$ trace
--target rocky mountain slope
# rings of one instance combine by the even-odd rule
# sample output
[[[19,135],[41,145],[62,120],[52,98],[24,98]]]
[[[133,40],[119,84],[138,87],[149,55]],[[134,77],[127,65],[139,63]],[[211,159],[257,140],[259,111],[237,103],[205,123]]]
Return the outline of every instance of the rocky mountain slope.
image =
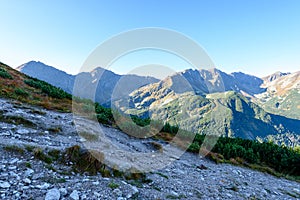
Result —
[[[204,97],[187,92],[179,94],[170,89],[162,88],[152,88],[148,90],[143,88],[132,93],[130,98],[125,100],[118,100],[115,107],[128,114],[138,115],[144,117],[150,117],[154,119],[164,119],[173,125],[177,125],[182,129],[204,134],[209,134],[220,135],[230,137],[239,137],[248,139],[268,140],[276,136],[281,137],[280,146],[282,142],[289,146],[295,146],[300,144],[300,121],[268,113],[239,93],[233,92],[217,93],[209,94]]]
[[[300,72],[293,73],[277,73],[264,78],[264,83],[262,87],[266,88],[266,92],[256,95],[257,100],[258,104],[262,106],[265,110],[273,113],[296,119],[300,119]]]
[[[72,200],[85,199],[212,199],[296,199],[300,197],[299,183],[279,178],[260,172],[227,164],[216,164],[195,154],[187,153],[180,157],[174,158],[172,163],[164,168],[145,174],[144,181],[126,179],[118,177],[105,177],[101,174],[93,175],[74,173],[71,163],[65,164],[54,158],[70,146],[78,145],[84,148],[85,138],[78,135],[74,126],[72,114],[55,112],[27,105],[21,105],[15,101],[0,99],[0,106],[3,116],[13,116],[26,119],[32,124],[19,124],[12,121],[1,122],[0,135],[0,199],[68,199]],[[148,144],[154,141],[150,139],[135,139],[113,128],[101,126],[102,130],[112,143],[132,152],[152,152],[153,148]],[[91,120],[90,124],[95,123]]]

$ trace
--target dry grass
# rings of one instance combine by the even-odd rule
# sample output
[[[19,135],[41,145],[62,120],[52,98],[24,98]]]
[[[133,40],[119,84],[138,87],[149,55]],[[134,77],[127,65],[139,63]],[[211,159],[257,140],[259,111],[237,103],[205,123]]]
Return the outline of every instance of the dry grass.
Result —
[[[24,83],[24,80],[27,80],[29,77],[10,67],[2,63],[0,63],[0,67],[7,71],[13,78],[14,79],[6,79],[2,77],[0,77],[0,97],[11,98],[9,99],[14,99],[20,102],[40,106],[48,109],[61,111],[66,112],[70,112],[72,108],[72,101],[69,99],[57,99],[49,97],[48,95],[44,93],[39,89],[33,88]],[[23,91],[29,95],[24,96],[16,94],[15,92],[17,89],[21,89]]]
[[[80,137],[81,137],[87,140],[88,141],[97,141],[99,137],[98,135],[92,133],[86,132],[79,132]]]
[[[25,152],[26,151],[22,148],[18,146],[14,145],[6,145],[8,146],[4,146],[3,149],[9,152],[13,152],[18,153],[23,155]]]
[[[150,143],[153,148],[161,153],[163,152],[163,147],[160,143],[152,141],[151,143],[150,141]]]

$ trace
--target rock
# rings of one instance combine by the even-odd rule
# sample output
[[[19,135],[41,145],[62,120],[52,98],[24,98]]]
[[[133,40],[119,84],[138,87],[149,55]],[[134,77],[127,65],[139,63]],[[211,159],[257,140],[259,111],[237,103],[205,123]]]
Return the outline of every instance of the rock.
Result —
[[[67,189],[65,188],[60,188],[59,190],[62,196],[66,196],[68,193]]]
[[[230,199],[232,196],[230,193],[226,193],[226,197],[227,195]]]
[[[43,177],[43,174],[41,173],[37,173],[39,174],[34,174],[32,175],[32,179],[35,180],[39,179]]]
[[[79,194],[77,190],[75,190],[70,194],[70,198],[74,200],[79,200]]]
[[[202,164],[198,166],[197,165],[197,169],[204,170],[209,169],[207,167]]]
[[[171,191],[171,195],[178,197],[179,197],[179,194],[177,192],[173,191]]]
[[[9,166],[8,169],[10,170],[14,170],[18,168],[15,166]]]
[[[28,190],[29,188],[29,186],[26,186],[22,187],[23,192],[24,190]]]
[[[27,178],[26,178],[22,180],[24,181],[23,182],[27,184],[31,184],[31,180]]]
[[[179,169],[176,169],[172,171],[178,174],[184,175],[186,173],[184,171]]]
[[[31,169],[27,169],[24,174],[26,178],[27,177],[33,176],[32,175],[34,172],[35,171]]]
[[[3,189],[10,188],[11,184],[10,186],[9,182],[4,182],[0,183],[0,188],[5,188]]]
[[[56,188],[52,188],[54,189],[49,190],[46,194],[45,200],[59,200],[60,198],[60,193],[58,189]]]
[[[25,129],[21,129],[17,130],[17,133],[20,134],[28,134],[29,132],[29,130]]]
[[[87,199],[87,195],[86,194],[82,194],[84,195],[81,195],[81,199],[84,200],[82,199]]]
[[[233,173],[237,175],[241,175],[241,171],[239,170],[232,170]]]
[[[10,164],[14,164],[18,162],[20,160],[16,158],[12,160],[11,159]]]
[[[37,185],[36,188],[43,190],[47,189],[51,186],[49,185],[51,184],[45,183],[42,185]]]
[[[127,199],[129,199],[133,196],[137,194],[139,191],[136,186],[133,186],[128,184],[131,188],[131,190],[126,196]]]
[[[136,186],[131,186],[132,189],[134,194],[139,192],[139,191]]]
[[[99,181],[95,181],[97,182],[92,182],[93,185],[99,185]]]
[[[101,196],[101,194],[97,192],[95,192],[93,193],[96,198],[97,196],[97,198]]]
[[[118,197],[122,197],[122,191],[119,189],[117,188],[113,190],[113,193],[117,195]]]

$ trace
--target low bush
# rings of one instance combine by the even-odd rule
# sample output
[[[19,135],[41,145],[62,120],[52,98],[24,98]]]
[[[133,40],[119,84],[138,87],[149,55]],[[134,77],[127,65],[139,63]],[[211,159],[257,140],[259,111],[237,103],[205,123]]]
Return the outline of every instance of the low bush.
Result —
[[[16,88],[14,91],[15,94],[19,96],[28,97],[29,95],[29,93],[25,91],[25,90],[20,88]]]
[[[222,155],[226,161],[230,161],[230,159],[237,161],[242,160],[249,164],[256,164],[270,168],[280,173],[295,176],[300,176],[300,154],[294,150],[283,146],[279,146],[275,144],[266,142],[262,143],[257,142],[259,141],[236,138],[220,137],[215,145],[212,150],[212,153],[216,153]],[[200,148],[204,141],[205,135],[199,135],[197,134],[193,142],[190,146],[188,150],[192,152],[199,152]],[[209,158],[213,155],[208,154]]]
[[[37,89],[40,89],[45,93],[51,97],[61,99],[65,98],[70,99],[72,99],[72,95],[69,94],[61,89],[51,85],[49,83],[33,78],[29,78],[31,79],[24,80],[24,83],[28,85]]]
[[[5,69],[1,67],[0,70],[0,77],[7,79],[13,79],[13,78]]]

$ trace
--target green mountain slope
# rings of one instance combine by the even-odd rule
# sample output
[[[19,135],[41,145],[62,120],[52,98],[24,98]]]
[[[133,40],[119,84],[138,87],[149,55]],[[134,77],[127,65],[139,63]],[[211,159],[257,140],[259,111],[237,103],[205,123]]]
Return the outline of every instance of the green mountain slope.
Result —
[[[265,101],[262,98],[260,104],[266,111],[276,114],[296,119],[300,119],[300,90],[298,89],[292,89],[285,94],[281,96],[274,96]]]
[[[161,99],[155,99],[152,95],[150,103],[144,104],[138,103],[137,98],[141,102],[145,102],[146,97],[140,98],[136,96],[132,97],[129,103],[120,101],[119,100],[118,105],[140,105],[138,107],[127,109],[126,106],[121,108],[126,113],[147,117],[149,116],[154,119],[163,119],[173,125],[177,125],[182,129],[203,134],[210,134],[231,137],[238,137],[248,139],[268,140],[272,139],[293,147],[300,142],[300,120],[293,119],[265,112],[262,108],[255,104],[239,93],[231,92],[209,94],[205,97],[193,94],[189,92],[181,94],[176,94],[171,92],[165,97]],[[294,142],[284,138],[289,134],[294,135]]]

